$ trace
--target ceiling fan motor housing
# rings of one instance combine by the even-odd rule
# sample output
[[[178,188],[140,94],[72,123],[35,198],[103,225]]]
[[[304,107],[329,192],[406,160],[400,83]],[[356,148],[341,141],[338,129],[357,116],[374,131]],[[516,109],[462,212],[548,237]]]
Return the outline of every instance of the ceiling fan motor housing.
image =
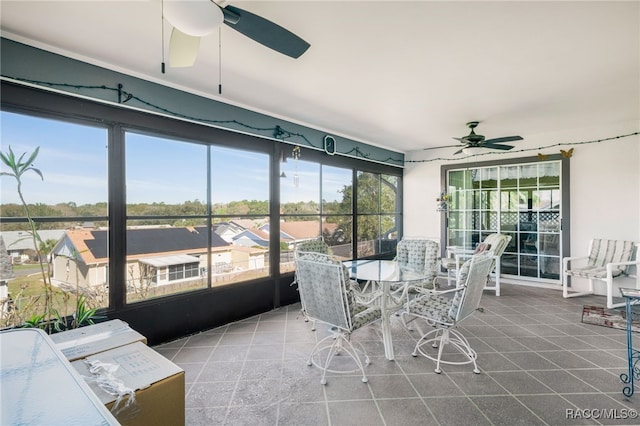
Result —
[[[468,144],[474,145],[478,144],[486,139],[484,135],[480,135],[475,133],[474,129],[478,126],[479,122],[475,121],[473,121],[466,124],[471,130],[469,135],[464,137],[463,139],[470,143]]]

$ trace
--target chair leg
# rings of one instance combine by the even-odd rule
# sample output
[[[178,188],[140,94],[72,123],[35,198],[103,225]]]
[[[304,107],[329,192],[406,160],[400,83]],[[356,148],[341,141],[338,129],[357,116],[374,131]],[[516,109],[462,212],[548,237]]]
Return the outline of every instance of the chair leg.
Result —
[[[589,284],[587,291],[579,292],[569,292],[568,285],[568,274],[563,273],[563,278],[562,282],[563,288],[563,297],[566,298],[579,297],[581,296],[594,294],[594,287],[593,280],[590,279],[588,280]]]
[[[470,346],[466,338],[456,330],[448,328],[436,328],[423,335],[418,341],[412,353],[414,357],[420,354],[436,362],[436,367],[434,371],[439,374],[442,371],[439,364],[461,365],[473,363],[473,371],[476,375],[480,373],[476,362],[477,354]],[[467,359],[463,361],[453,361],[442,359],[443,350],[447,344],[451,344],[459,352],[464,355]],[[422,348],[430,342],[434,348],[438,346],[438,353],[435,357]]]
[[[305,322],[309,322],[310,320],[303,306],[300,311],[300,313],[303,317]],[[311,330],[314,331],[316,330],[316,322],[315,320],[311,320],[312,322],[312,326]]]
[[[480,370],[478,369],[476,361],[477,357],[477,353],[472,349],[467,339],[459,331],[452,329],[449,330],[450,334],[450,342],[471,361],[474,365],[473,373],[479,374]]]
[[[435,373],[440,374],[441,374],[442,370],[440,369],[440,365],[442,357],[442,353],[445,346],[448,342],[448,330],[444,329],[440,338],[440,339],[436,363],[436,367],[434,371]],[[432,345],[435,348],[438,344],[436,340],[435,339]]]
[[[495,278],[495,294],[498,298],[500,295],[500,280],[501,270],[500,259],[497,259],[496,263],[495,272],[496,277]]]
[[[363,374],[361,380],[364,383],[369,382],[364,369],[370,363],[370,359],[363,346],[358,343],[361,351],[364,355],[365,359],[364,364],[362,361],[355,346],[351,342],[349,338],[342,332],[337,331],[333,334],[331,334],[320,340],[314,347],[307,361],[307,365],[311,366],[314,365],[322,370],[321,384],[326,385],[326,373],[351,373],[359,371]],[[355,363],[357,368],[350,370],[335,370],[330,368],[330,365],[335,356],[341,353],[342,351],[351,357]],[[329,351],[323,361],[316,359],[324,349]]]

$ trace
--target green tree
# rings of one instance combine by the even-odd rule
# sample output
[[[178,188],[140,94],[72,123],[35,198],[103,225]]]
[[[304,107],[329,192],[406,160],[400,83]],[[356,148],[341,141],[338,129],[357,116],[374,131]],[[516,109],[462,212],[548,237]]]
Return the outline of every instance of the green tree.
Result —
[[[53,249],[57,242],[56,240],[52,239],[46,239],[48,240],[41,241],[39,247],[41,255],[44,256],[43,261],[47,261],[46,259]]]
[[[398,211],[397,204],[397,178],[393,176],[382,175],[370,173],[360,172],[356,181],[358,198],[357,208],[358,232],[358,241],[365,241],[378,240],[380,236],[395,231],[394,212]],[[323,237],[329,241],[344,240],[352,234],[352,224],[350,215],[352,210],[353,185],[345,185],[341,190],[342,200],[338,203],[332,205],[332,211],[339,213],[344,213],[344,216],[336,216],[334,220],[338,226],[333,236],[323,231]]]

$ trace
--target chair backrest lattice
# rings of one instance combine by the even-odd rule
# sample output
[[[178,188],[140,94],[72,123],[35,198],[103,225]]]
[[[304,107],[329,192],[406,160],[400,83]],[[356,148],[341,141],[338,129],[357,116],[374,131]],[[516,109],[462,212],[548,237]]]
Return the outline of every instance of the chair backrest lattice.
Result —
[[[345,271],[341,262],[333,256],[314,252],[297,252],[296,265],[298,289],[307,315],[312,319],[330,324],[344,330],[351,330],[352,326],[350,311],[352,303],[347,286],[348,277],[345,277]]]
[[[329,254],[329,248],[327,244],[321,239],[314,239],[312,240],[308,240],[302,241],[296,244],[295,249],[296,251],[309,252],[314,252],[318,253]]]
[[[493,259],[490,254],[484,253],[472,256],[461,268],[461,272],[458,278],[461,282],[458,283],[464,288],[455,294],[449,312],[449,316],[458,323],[471,315],[478,309],[486,281],[486,277],[491,271],[493,263]]]
[[[319,238],[318,239],[306,240],[300,242],[295,245],[295,253],[302,252],[312,252],[324,254],[329,254],[329,247],[323,239]],[[297,272],[295,272],[294,278],[294,282],[291,284],[296,284],[298,279],[297,276]]]

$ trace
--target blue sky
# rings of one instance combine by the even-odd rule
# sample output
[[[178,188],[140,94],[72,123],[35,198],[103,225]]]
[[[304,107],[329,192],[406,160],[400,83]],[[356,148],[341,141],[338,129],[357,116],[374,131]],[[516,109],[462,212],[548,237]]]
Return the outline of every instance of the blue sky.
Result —
[[[39,146],[40,152],[34,164],[44,175],[44,181],[35,172],[28,172],[23,175],[23,193],[27,203],[43,203],[52,204],[62,202],[74,202],[78,204],[102,202],[106,201],[106,181],[107,177],[106,162],[107,130],[4,112],[0,115],[0,143],[2,152],[7,153],[10,146],[17,157],[26,152],[25,159]],[[18,203],[19,199],[16,192],[16,182],[12,177],[2,176],[0,195],[3,203]],[[3,173],[9,170],[1,163]]]
[[[0,116],[0,147],[4,154],[11,147],[17,157],[26,152],[25,159],[38,145],[41,151],[34,165],[44,174],[44,180],[31,171],[23,176],[23,193],[27,202],[51,204],[73,202],[80,205],[107,201],[107,129],[11,113],[3,111]],[[173,204],[196,200],[206,201],[206,148],[201,145],[183,143],[129,132],[127,136],[127,203],[144,203],[161,202]],[[212,151],[213,202],[227,202],[235,200],[267,200],[269,195],[268,168],[268,155],[238,150],[214,147]],[[298,162],[299,185],[294,186],[295,161],[290,159],[281,166],[288,177],[281,179],[282,202],[319,200],[318,185],[319,168],[318,163]],[[345,184],[350,184],[350,170],[325,167],[323,178],[323,198],[330,200],[343,198],[339,192]],[[19,203],[15,179],[3,175],[0,181],[0,198],[2,203]],[[1,171],[7,171],[3,163]]]

